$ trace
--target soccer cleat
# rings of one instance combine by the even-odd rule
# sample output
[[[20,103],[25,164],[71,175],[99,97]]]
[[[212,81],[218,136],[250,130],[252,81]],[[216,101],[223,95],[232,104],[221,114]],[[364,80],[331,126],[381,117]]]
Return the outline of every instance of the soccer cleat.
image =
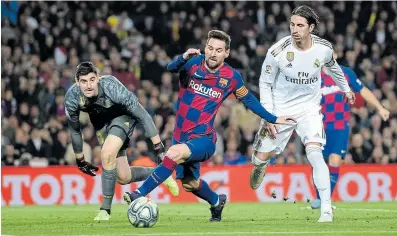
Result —
[[[129,192],[125,192],[123,195],[123,200],[129,205],[135,200],[143,196],[139,193],[140,192],[134,191],[130,193]]]
[[[163,183],[166,187],[167,186],[173,196],[178,196],[179,194],[179,187],[177,183],[173,178],[171,175],[170,177],[166,179]]]
[[[253,170],[251,171],[250,178],[250,184],[251,188],[255,190],[256,189],[260,186],[263,180],[266,173],[266,170],[268,166],[268,162],[264,165],[258,166],[254,166]]]
[[[315,199],[317,200],[312,201],[311,206],[312,209],[320,209],[321,207],[321,200],[319,199]]]
[[[320,209],[321,207],[321,200],[319,199],[314,200],[311,204],[311,209]],[[336,206],[332,205],[331,207],[334,211],[336,208]]]
[[[327,210],[329,211],[324,211],[322,212],[318,221],[320,223],[332,222],[333,220],[333,214],[332,209]]]
[[[220,222],[222,217],[222,212],[224,207],[226,203],[227,197],[225,194],[220,194],[219,197],[219,202],[218,206],[211,206],[210,211],[211,211],[211,215],[210,222]]]
[[[107,221],[111,219],[111,217],[106,210],[100,209],[102,210],[99,210],[97,215],[94,219],[94,221]]]

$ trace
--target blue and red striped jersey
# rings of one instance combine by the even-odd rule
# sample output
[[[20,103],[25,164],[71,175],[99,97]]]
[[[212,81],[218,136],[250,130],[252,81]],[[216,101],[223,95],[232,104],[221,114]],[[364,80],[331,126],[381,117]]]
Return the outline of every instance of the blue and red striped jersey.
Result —
[[[242,77],[239,73],[226,63],[215,73],[210,73],[205,66],[205,59],[204,55],[194,57],[186,62],[179,71],[180,75],[180,89],[178,99],[176,106],[176,124],[173,135],[174,139],[179,142],[184,142],[188,140],[202,136],[207,135],[215,142],[216,138],[214,127],[214,120],[217,112],[223,101],[232,93],[239,99],[244,97],[249,93],[247,89],[244,85]],[[168,67],[178,68],[177,63],[184,63],[184,59],[180,57],[170,63]]]
[[[340,130],[346,129],[349,127],[350,113],[350,108],[349,104],[344,101],[344,94],[335,83],[331,77],[323,72],[321,73],[322,81],[322,93],[323,95],[321,103],[322,105],[322,112],[324,116],[323,120],[325,129]],[[349,85],[355,93],[360,92],[363,87],[362,83],[357,77],[353,70],[344,66],[340,66],[347,80]]]

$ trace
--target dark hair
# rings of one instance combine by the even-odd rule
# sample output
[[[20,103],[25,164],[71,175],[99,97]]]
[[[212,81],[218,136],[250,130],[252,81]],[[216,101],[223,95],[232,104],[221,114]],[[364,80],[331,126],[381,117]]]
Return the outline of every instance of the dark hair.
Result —
[[[228,34],[223,31],[217,30],[212,30],[208,32],[208,37],[207,42],[212,38],[218,39],[224,41],[225,43],[225,47],[227,51],[230,48],[231,38]]]
[[[300,16],[306,19],[309,25],[314,24],[315,27],[314,28],[313,32],[315,32],[320,22],[319,19],[318,15],[316,14],[312,8],[306,5],[302,5],[302,6],[297,7],[292,11],[292,15],[295,15]]]
[[[98,70],[92,62],[86,61],[81,63],[77,66],[76,71],[75,77],[78,81],[80,76],[83,76],[93,72],[93,73],[98,74]]]

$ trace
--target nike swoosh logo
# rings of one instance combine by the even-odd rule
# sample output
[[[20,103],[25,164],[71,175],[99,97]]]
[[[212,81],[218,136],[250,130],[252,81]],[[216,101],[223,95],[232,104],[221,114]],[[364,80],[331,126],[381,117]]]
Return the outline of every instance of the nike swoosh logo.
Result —
[[[196,71],[194,75],[200,78],[204,78],[203,77],[197,74],[197,73]]]

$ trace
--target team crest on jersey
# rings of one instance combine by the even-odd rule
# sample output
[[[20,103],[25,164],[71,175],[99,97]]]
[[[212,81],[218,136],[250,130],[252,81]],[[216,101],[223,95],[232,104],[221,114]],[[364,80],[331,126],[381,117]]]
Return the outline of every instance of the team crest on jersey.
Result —
[[[108,99],[105,99],[104,105],[105,103],[105,108],[108,108],[112,106],[112,102]]]
[[[219,83],[220,87],[224,88],[228,86],[228,80],[223,78],[220,78]]]
[[[85,98],[82,96],[79,97],[79,102],[78,102],[80,107],[83,108],[84,108],[85,104]]]
[[[266,65],[266,69],[265,72],[269,74],[273,73],[272,72],[272,68],[271,65]]]
[[[316,59],[314,63],[314,67],[317,68],[319,68],[320,67],[320,63],[319,59]]]
[[[294,52],[287,52],[286,59],[290,62],[292,62],[294,59]]]

